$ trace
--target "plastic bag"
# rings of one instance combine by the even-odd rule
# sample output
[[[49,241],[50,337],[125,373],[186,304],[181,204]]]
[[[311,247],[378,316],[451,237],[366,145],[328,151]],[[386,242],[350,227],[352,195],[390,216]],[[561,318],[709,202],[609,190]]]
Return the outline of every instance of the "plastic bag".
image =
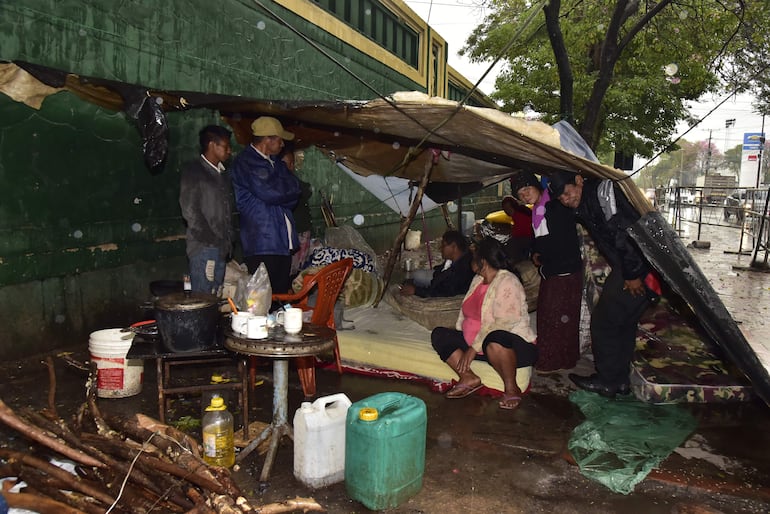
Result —
[[[697,426],[696,420],[681,405],[653,405],[641,402],[631,397],[612,400],[584,391],[570,393],[570,400],[579,407],[587,419],[575,428],[568,443],[568,448],[579,467],[582,474],[601,483],[613,491],[624,494],[630,494],[636,485],[644,479],[650,471],[666,458],[672,451],[680,445]]]
[[[267,315],[269,311],[272,301],[272,288],[270,283],[269,276],[264,263],[260,263],[258,268],[248,281],[246,289],[246,300],[247,310],[254,315]]]

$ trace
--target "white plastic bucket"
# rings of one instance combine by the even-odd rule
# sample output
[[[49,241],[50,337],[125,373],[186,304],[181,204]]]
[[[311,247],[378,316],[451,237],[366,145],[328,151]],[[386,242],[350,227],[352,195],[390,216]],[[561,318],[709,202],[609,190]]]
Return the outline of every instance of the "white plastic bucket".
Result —
[[[91,360],[97,364],[97,396],[103,398],[120,398],[132,396],[140,393],[142,388],[144,364],[142,360],[125,358],[131,346],[134,334],[117,328],[96,331],[90,334],[89,343],[89,349]]]
[[[333,395],[319,398],[312,403],[304,402],[296,412],[294,418],[294,476],[302,483],[312,488],[318,488],[344,481],[345,455],[345,426],[347,411],[352,403],[343,392]]]

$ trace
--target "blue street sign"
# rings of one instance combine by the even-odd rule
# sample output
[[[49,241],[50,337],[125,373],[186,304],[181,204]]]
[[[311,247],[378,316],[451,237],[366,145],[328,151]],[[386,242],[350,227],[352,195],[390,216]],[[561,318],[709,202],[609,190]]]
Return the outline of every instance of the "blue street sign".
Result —
[[[761,146],[761,140],[765,134],[761,133],[744,133],[744,137],[742,149],[744,151],[756,151],[760,150]]]

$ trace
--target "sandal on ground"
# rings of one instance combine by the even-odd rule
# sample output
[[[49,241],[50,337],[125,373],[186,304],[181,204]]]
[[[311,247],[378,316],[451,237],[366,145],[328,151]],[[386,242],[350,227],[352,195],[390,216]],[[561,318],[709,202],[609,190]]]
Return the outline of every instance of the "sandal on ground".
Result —
[[[522,399],[520,395],[504,395],[499,402],[499,408],[506,410],[514,410],[519,407],[521,400]]]
[[[478,390],[482,387],[482,383],[475,386],[471,386],[460,383],[458,383],[444,395],[449,399],[455,399],[464,398],[470,395]]]

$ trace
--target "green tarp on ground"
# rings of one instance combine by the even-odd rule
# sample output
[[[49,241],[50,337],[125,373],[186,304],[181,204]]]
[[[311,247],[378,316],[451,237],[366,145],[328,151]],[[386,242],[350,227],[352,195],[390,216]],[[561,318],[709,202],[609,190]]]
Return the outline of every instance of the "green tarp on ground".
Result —
[[[639,482],[685,440],[697,425],[696,420],[681,405],[652,405],[638,401],[632,396],[622,397],[612,400],[584,391],[576,391],[569,396],[570,400],[579,407],[586,420],[574,429],[567,447],[577,463],[582,474],[605,485],[614,492],[629,494]]]

